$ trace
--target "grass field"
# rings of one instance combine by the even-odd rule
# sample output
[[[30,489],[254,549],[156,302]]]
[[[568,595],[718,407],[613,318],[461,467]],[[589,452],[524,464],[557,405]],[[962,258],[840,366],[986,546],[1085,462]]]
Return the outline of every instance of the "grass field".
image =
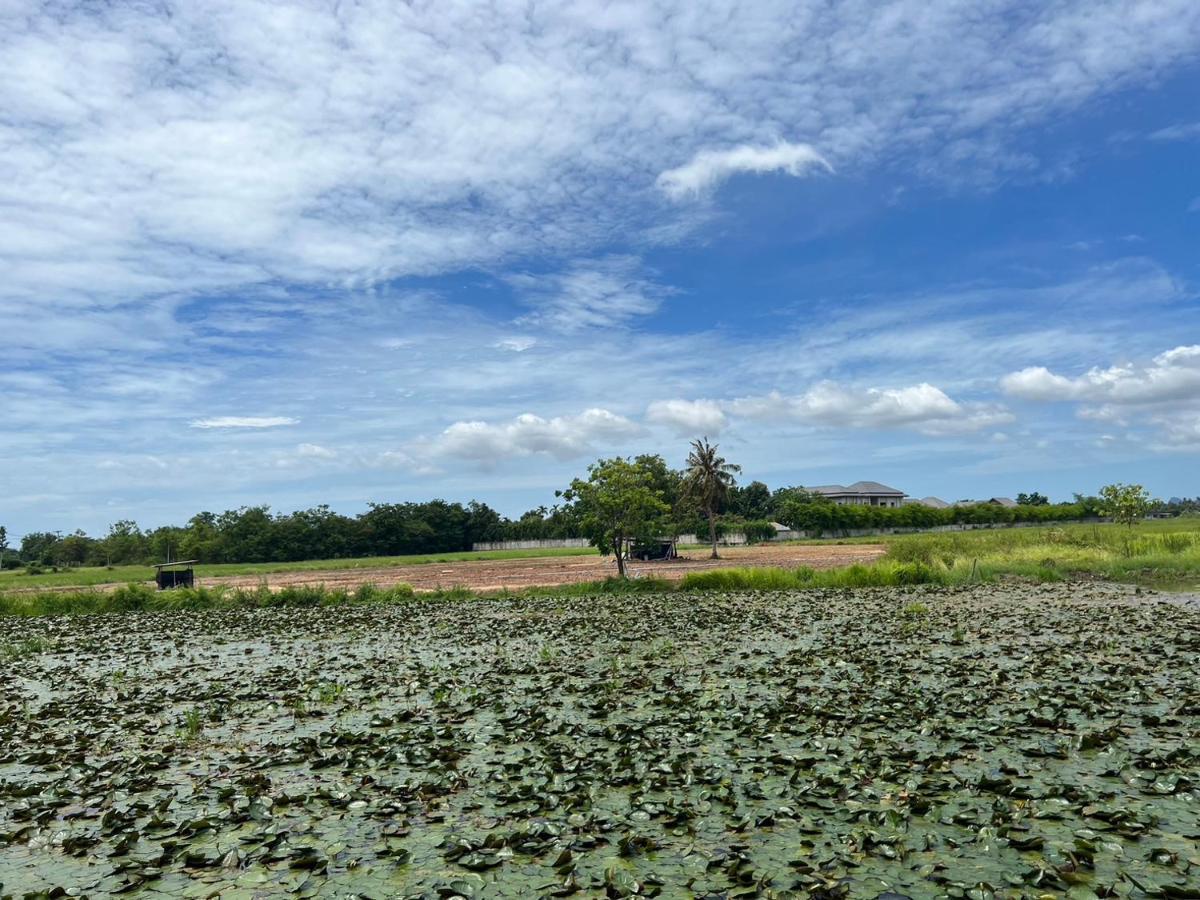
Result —
[[[781,545],[894,544],[904,548],[930,548],[930,555],[944,560],[951,556],[974,559],[984,555],[991,566],[1008,558],[1029,573],[1037,568],[1028,564],[1046,559],[1063,563],[1072,562],[1084,568],[1124,553],[1127,538],[1185,533],[1200,535],[1200,519],[1194,517],[1141,522],[1132,530],[1112,524],[983,529],[975,531],[921,534],[888,534],[857,537],[828,537],[803,541],[787,541]],[[200,580],[229,576],[248,576],[310,571],[344,571],[357,569],[388,568],[439,563],[595,555],[591,548],[466,552],[267,563],[198,564],[195,571]],[[41,587],[86,587],[104,584],[152,581],[154,569],[147,566],[117,566],[62,569],[29,576],[22,570],[0,571],[0,591]],[[1156,557],[1166,570],[1187,570],[1192,562],[1177,552],[1178,542],[1166,541],[1156,547],[1166,552]],[[1067,546],[1079,550],[1088,547],[1102,552],[1063,554]],[[1131,566],[1115,565],[1110,570],[1116,574],[1132,572]],[[707,545],[688,545],[680,549],[695,551],[704,549]],[[1141,557],[1148,544],[1134,542]]]
[[[521,590],[523,594],[575,596],[598,591],[677,590],[689,591],[782,590],[810,588],[847,588],[925,584],[956,585],[1012,579],[1038,582],[1089,579],[1114,581],[1164,589],[1200,590],[1200,520],[1192,518],[1147,522],[1132,528],[1109,524],[878,536],[869,539],[829,540],[807,543],[885,543],[888,554],[877,562],[830,569],[746,567],[687,573],[675,585],[653,579],[634,585],[588,583]],[[372,586],[322,588],[315,586],[275,588],[210,586],[200,590],[159,596],[134,584],[106,596],[87,590],[98,583],[147,581],[151,571],[138,567],[123,569],[85,569],[40,576],[6,573],[0,584],[0,614],[124,611],[184,608],[252,608],[266,606],[338,606],[358,602],[380,602],[412,595],[402,584],[376,591]],[[593,555],[595,551],[586,549],[505,551],[275,564],[198,566],[199,578],[293,572],[391,568],[437,563]],[[471,596],[470,592],[443,589],[433,593]],[[27,592],[34,585],[53,589]]]
[[[1200,880],[1200,705],[1200,609],[1105,585],[942,587],[456,600],[396,598],[388,605],[194,611],[88,618],[1,619],[0,879],[4,896],[337,897],[601,897],[1016,898],[1195,897]]]
[[[304,571],[340,571],[364,568],[389,568],[436,563],[592,555],[597,552],[591,548],[461,552],[385,557],[369,557],[270,563],[201,564],[196,566],[197,579]],[[116,567],[88,567],[61,569],[57,572],[46,571],[39,575],[26,575],[23,570],[0,571],[0,590],[36,587],[83,587],[115,583],[150,582],[154,576],[154,569],[147,566],[120,566]]]
[[[1080,576],[1166,587],[1193,587],[1200,584],[1200,519],[1180,519],[1148,522],[1132,528],[1116,525],[1075,525],[1056,528],[1014,529],[898,536],[889,539],[888,559],[898,563],[922,563],[944,572],[949,583],[1017,575],[1045,582]]]

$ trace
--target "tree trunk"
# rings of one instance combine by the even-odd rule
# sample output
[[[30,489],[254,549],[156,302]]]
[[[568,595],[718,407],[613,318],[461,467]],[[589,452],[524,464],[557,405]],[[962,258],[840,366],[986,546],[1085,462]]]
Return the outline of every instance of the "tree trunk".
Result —
[[[622,538],[618,538],[615,543],[615,552],[618,569],[618,577],[623,579],[626,577],[625,560],[623,554],[623,547],[624,541]]]
[[[709,523],[710,539],[712,547],[711,559],[719,559],[717,544],[717,538],[715,524],[715,520],[713,511],[711,507],[705,510]]]

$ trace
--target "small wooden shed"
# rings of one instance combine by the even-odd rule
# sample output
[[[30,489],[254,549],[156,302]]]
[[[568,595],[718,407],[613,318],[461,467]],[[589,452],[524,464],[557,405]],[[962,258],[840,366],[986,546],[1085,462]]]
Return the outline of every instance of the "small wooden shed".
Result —
[[[197,560],[184,560],[157,564],[153,567],[156,569],[155,581],[158,589],[163,590],[181,587],[194,587],[195,580],[193,567]]]

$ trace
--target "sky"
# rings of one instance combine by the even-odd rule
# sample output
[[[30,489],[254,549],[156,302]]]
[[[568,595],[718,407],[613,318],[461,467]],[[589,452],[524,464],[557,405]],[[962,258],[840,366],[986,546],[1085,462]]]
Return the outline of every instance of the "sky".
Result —
[[[979,498],[1038,490],[1059,501],[1113,481],[1142,482],[1157,496],[1200,495],[1200,7],[1192,0],[840,0],[528,3],[210,0],[0,3],[0,431],[0,521],[11,533],[82,528],[101,535],[114,520],[179,524],[196,512],[264,503],[281,512],[324,503],[353,514],[371,502],[479,498],[509,516],[542,504],[597,457],[654,452],[681,466],[690,439],[706,434],[751,478],[776,486],[880,480],[918,497]]]

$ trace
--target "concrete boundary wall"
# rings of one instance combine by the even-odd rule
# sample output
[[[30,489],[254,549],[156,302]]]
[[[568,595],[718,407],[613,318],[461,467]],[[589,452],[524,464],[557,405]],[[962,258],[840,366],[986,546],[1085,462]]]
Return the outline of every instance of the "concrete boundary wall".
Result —
[[[586,538],[570,538],[568,539],[525,540],[472,543],[472,550],[478,552],[487,551],[550,549],[585,548],[590,545]]]
[[[898,534],[961,532],[979,530],[1031,527],[1049,527],[1072,524],[1093,524],[1108,521],[1105,519],[1091,519],[1048,522],[996,523],[960,523],[926,527],[893,527],[862,529],[831,530],[827,532],[813,532],[790,530],[778,532],[772,541],[800,540],[818,538],[830,539]],[[473,543],[472,550],[477,552],[488,551],[582,548],[589,547],[588,540],[581,538],[530,540]],[[737,546],[747,544],[745,534],[732,532],[719,539],[721,546]],[[693,534],[678,536],[679,545],[708,543]]]

